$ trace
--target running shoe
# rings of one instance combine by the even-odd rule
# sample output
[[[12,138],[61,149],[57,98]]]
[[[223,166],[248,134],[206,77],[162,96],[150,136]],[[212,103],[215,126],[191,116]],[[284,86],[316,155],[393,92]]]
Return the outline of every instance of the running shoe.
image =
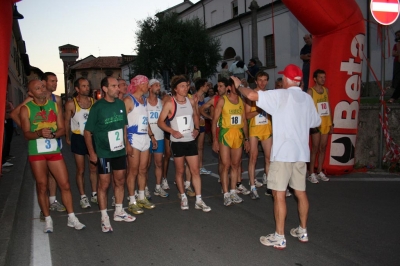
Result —
[[[258,189],[258,187],[262,187],[263,185],[263,183],[259,182],[256,178],[255,181],[255,185]],[[250,186],[250,181],[249,184]]]
[[[300,225],[299,227],[291,229],[290,232],[290,233],[293,237],[297,237],[299,240],[300,241],[306,243],[304,242],[308,242],[308,238],[307,229],[300,228]]]
[[[236,193],[238,194],[242,193],[240,194],[246,195],[250,194],[250,191],[242,184],[240,184],[240,185],[236,187]]]
[[[51,218],[51,217],[47,220],[45,220],[44,231],[44,233],[52,233],[53,231],[53,222]]]
[[[226,206],[230,206],[232,205],[232,201],[230,195],[230,194],[229,194],[225,196],[224,194],[224,205]]]
[[[72,227],[76,229],[76,230],[80,230],[86,227],[85,226],[85,225],[79,222],[79,221],[77,217],[72,218],[68,217],[68,221],[67,225],[68,227]]]
[[[317,179],[319,179],[323,181],[329,181],[330,179],[322,172],[320,172],[320,173],[316,175]]]
[[[267,196],[273,196],[272,191],[272,190],[267,188],[265,194]]]
[[[4,167],[10,167],[14,165],[14,164],[11,163],[6,161],[6,162],[1,165]]]
[[[262,182],[263,180],[263,185],[267,185],[267,176],[265,172],[263,175]]]
[[[115,196],[112,196],[112,202],[111,206],[114,207],[115,205]],[[129,198],[128,196],[128,200],[129,202]]]
[[[201,201],[196,201],[195,205],[195,209],[200,209],[204,211],[202,212],[207,212],[211,211],[211,208],[205,204],[203,200],[199,200]]]
[[[50,205],[50,210],[53,211],[63,212],[66,211],[66,208],[56,200],[54,200],[56,201],[51,204]]]
[[[140,208],[137,204],[138,203],[131,203],[133,204],[129,204],[128,209],[128,211],[132,212],[132,213],[137,215],[138,214],[142,214],[144,212],[143,209]]]
[[[170,188],[168,184],[168,182],[166,178],[162,178],[162,180],[161,185],[162,189],[167,190],[171,189]]]
[[[114,221],[119,221],[132,222],[136,220],[137,219],[133,216],[132,216],[125,212],[126,211],[122,209],[119,213],[114,212]]]
[[[89,202],[87,197],[85,197],[80,200],[80,204],[81,208],[86,209],[86,208],[90,208],[91,206]]]
[[[250,194],[250,198],[254,200],[259,199],[259,196],[257,191],[255,188],[251,190]]]
[[[91,196],[91,202],[97,204],[98,204],[98,202],[97,195],[93,196]]]
[[[144,200],[139,200],[138,198],[137,202],[137,205],[141,208],[151,209],[155,208],[155,204],[152,204],[154,203],[149,202],[147,198],[142,199]]]
[[[273,246],[273,247],[278,249],[282,249],[286,248],[286,240],[284,236],[278,236],[275,232],[274,234],[270,234],[266,236],[261,236],[260,238],[260,242],[264,245],[269,246]]]
[[[236,194],[238,193],[230,193],[231,201],[236,204],[238,204],[244,201],[243,200],[243,199]]]
[[[311,183],[317,184],[320,182],[318,181],[315,173],[313,173],[307,178]]]
[[[188,187],[184,189],[187,191],[185,191],[187,196],[192,197],[194,197],[196,195],[191,186]]]
[[[101,220],[101,224],[102,232],[106,232],[105,233],[109,232],[113,232],[113,228],[112,228],[110,223],[109,216],[105,216],[107,217],[103,217],[105,218]]]
[[[211,171],[209,171],[202,167],[201,169],[200,167],[200,174],[211,174]]]
[[[286,197],[290,197],[292,195],[289,190],[288,188],[286,191]]]
[[[162,187],[158,188],[160,189],[155,188],[154,193],[154,195],[162,197],[164,197],[164,198],[169,196],[169,194],[168,193],[164,191]]]
[[[45,222],[45,217],[42,211],[40,211],[40,216],[39,214],[40,220],[40,222]]]
[[[188,210],[189,208],[188,204],[188,200],[185,196],[185,198],[181,199],[181,209],[184,210]]]
[[[151,195],[147,186],[146,185],[144,193],[146,198],[149,200],[151,199]]]

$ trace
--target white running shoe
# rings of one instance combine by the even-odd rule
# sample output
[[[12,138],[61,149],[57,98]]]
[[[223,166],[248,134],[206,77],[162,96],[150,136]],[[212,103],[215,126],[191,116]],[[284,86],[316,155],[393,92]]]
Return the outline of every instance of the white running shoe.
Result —
[[[89,202],[87,197],[86,196],[80,200],[80,204],[81,208],[86,209],[86,208],[90,208],[91,206]]]
[[[311,183],[317,184],[320,182],[318,181],[315,173],[313,173],[307,178]]]
[[[201,169],[200,167],[200,174],[211,174],[211,171],[209,171],[202,167]]]
[[[323,181],[329,181],[330,180],[322,171],[316,176],[317,178],[318,179],[319,179]]]
[[[288,188],[286,191],[286,197],[290,197],[292,195],[289,190]]]
[[[67,225],[68,227],[72,227],[76,229],[76,230],[80,230],[86,227],[84,224],[80,223],[80,222],[77,217],[76,217],[72,219],[69,217],[68,216],[68,221]]]
[[[126,211],[122,209],[122,211],[118,213],[114,212],[114,221],[119,221],[132,222],[136,220],[137,219],[133,216],[132,216],[125,212]]]
[[[146,198],[149,200],[151,199],[151,195],[147,186],[146,185],[144,193]]]
[[[195,205],[195,209],[200,209],[204,211],[202,212],[207,212],[211,211],[211,208],[205,204],[203,200],[199,200],[201,201],[196,201]]]
[[[182,198],[181,201],[181,209],[184,210],[188,210],[189,208],[188,204],[188,200],[186,196],[185,198]]]
[[[46,220],[45,221],[44,229],[44,233],[52,233],[53,231],[53,222],[50,216],[50,219]]]
[[[269,246],[273,246],[273,247],[278,249],[282,249],[286,248],[286,240],[284,236],[279,236],[275,233],[265,236],[261,236],[260,238],[260,242],[264,245]]]
[[[308,242],[308,238],[307,229],[300,228],[300,225],[299,227],[291,229],[290,232],[290,233],[293,237],[297,237],[299,240],[300,241],[306,243],[304,242]]]
[[[255,181],[255,185],[258,189],[258,187],[262,187],[263,185],[263,183],[259,182],[256,178]],[[250,181],[249,184],[250,186]]]
[[[238,193],[232,193],[230,194],[231,200],[232,202],[236,204],[238,204],[244,201],[243,200],[243,199],[236,194]]]
[[[226,206],[230,206],[232,205],[232,201],[230,195],[230,194],[229,194],[225,196],[224,194],[224,205]]]
[[[98,204],[97,193],[95,196],[91,196],[91,202],[97,204]]]
[[[246,195],[250,194],[250,191],[242,184],[240,184],[240,185],[236,187],[236,193]]]
[[[113,232],[113,228],[112,228],[110,223],[109,216],[105,216],[107,217],[104,217],[104,219],[101,219],[101,222],[102,232],[108,233],[106,232]]]
[[[167,190],[171,189],[170,188],[168,184],[168,182],[166,178],[162,178],[162,180],[161,185],[162,189]]]
[[[262,182],[263,180],[263,185],[267,185],[267,176],[265,172],[263,175]]]
[[[160,189],[155,188],[154,193],[153,191],[154,195],[162,197],[164,197],[164,198],[169,196],[170,195],[166,192],[164,190],[161,186]]]

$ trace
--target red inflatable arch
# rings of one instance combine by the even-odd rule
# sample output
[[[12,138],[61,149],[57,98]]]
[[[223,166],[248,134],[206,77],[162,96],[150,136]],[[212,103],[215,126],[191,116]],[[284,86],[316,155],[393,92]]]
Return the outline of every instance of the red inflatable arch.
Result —
[[[359,104],[361,84],[361,78],[365,30],[364,18],[355,0],[312,0],[300,5],[298,0],[282,0],[287,7],[313,36],[309,84],[314,84],[312,73],[317,69],[323,69],[327,74],[326,86],[329,90],[330,107],[334,125],[334,132],[329,138],[323,169],[329,174],[338,175],[351,172],[355,163],[354,154],[358,124]]]

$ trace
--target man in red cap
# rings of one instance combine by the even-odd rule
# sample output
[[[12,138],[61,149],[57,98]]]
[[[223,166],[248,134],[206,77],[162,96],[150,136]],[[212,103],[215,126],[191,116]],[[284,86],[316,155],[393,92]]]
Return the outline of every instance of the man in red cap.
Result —
[[[268,188],[272,189],[274,198],[274,213],[276,224],[276,232],[265,236],[261,236],[260,241],[264,245],[282,249],[286,248],[286,240],[284,234],[284,225],[287,211],[285,197],[287,185],[293,188],[298,201],[298,210],[300,221],[300,225],[296,228],[290,230],[291,235],[298,238],[301,242],[308,242],[307,228],[306,225],[307,221],[309,205],[307,196],[305,190],[305,181],[307,168],[306,163],[309,162],[310,151],[308,145],[310,128],[319,126],[321,122],[320,117],[316,111],[312,98],[307,94],[303,92],[299,86],[302,76],[302,71],[297,65],[290,64],[283,71],[278,72],[283,75],[283,89],[278,90],[260,91],[255,91],[242,86],[239,79],[233,78],[235,83],[242,95],[252,101],[256,101],[256,105],[271,115],[274,122],[273,125],[274,139],[271,154],[271,162],[267,182]]]

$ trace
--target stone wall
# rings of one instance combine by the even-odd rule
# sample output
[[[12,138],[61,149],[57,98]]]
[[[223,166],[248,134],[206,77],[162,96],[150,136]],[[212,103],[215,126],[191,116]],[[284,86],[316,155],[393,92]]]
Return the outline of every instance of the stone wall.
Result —
[[[370,167],[378,167],[379,162],[380,129],[379,114],[382,107],[378,104],[362,104],[360,107],[359,117],[358,132],[355,151],[355,167],[369,166]],[[389,111],[388,113],[389,133],[396,144],[400,145],[400,123],[399,119],[400,115],[400,105],[396,103],[394,104],[388,104]],[[386,152],[385,138],[383,136],[383,156]]]

